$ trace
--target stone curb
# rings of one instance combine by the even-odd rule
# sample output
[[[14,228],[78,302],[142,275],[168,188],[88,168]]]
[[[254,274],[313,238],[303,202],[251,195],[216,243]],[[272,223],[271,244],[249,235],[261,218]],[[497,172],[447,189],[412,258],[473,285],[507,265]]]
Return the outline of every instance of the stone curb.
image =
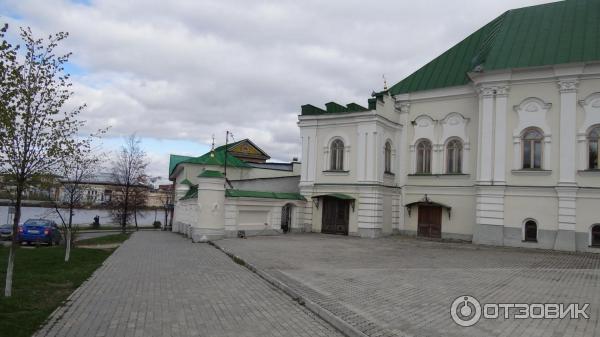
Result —
[[[284,283],[253,265],[242,258],[234,254],[223,248],[213,241],[209,241],[208,243],[228,256],[235,262],[243,266],[283,292],[301,305],[305,306],[309,310],[322,319],[331,325],[347,337],[368,337],[368,336],[334,314],[307,298],[301,295]]]

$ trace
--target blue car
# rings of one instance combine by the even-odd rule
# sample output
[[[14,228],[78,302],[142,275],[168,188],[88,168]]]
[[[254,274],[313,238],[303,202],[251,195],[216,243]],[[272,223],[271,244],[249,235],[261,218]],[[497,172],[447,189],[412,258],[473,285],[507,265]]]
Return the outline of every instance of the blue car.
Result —
[[[18,235],[20,243],[26,242],[27,244],[36,243],[45,243],[51,246],[60,244],[61,240],[61,234],[58,226],[53,220],[39,219],[28,219],[23,225],[19,226],[19,231]]]

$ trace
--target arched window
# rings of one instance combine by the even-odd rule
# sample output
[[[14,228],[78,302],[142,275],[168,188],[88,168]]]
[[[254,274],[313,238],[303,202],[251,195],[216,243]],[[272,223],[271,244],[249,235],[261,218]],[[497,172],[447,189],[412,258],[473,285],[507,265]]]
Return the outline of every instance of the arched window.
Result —
[[[344,157],[344,145],[343,140],[337,139],[332,142],[331,147],[331,164],[330,169],[333,171],[344,171],[343,165]]]
[[[458,173],[462,173],[462,142],[458,139],[453,139],[447,143],[446,154],[446,169],[447,173],[455,174]]]
[[[591,246],[600,247],[600,224],[596,224],[592,226],[591,231]]]
[[[542,142],[544,137],[541,131],[537,129],[529,129],[524,132],[522,137],[523,149],[523,169],[542,169]]]
[[[392,155],[392,148],[391,144],[388,140],[385,144],[384,151],[384,159],[385,173],[391,173],[392,171],[391,163],[392,161],[391,157]]]
[[[531,242],[537,242],[537,223],[533,220],[527,220],[524,226],[524,241]]]
[[[431,173],[431,156],[432,146],[430,140],[421,140],[417,145],[417,162],[416,173]]]
[[[600,126],[596,126],[592,128],[588,135],[588,144],[589,166],[589,170],[595,170],[600,169],[599,164],[599,150],[600,130]]]

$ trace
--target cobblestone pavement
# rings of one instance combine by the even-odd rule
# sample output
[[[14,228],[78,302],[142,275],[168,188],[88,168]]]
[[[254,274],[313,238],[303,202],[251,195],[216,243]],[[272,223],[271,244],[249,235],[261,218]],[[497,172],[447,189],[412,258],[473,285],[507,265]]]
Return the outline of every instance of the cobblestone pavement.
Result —
[[[431,242],[401,237],[392,237],[373,240],[317,234],[299,234],[293,235],[220,240],[217,244],[276,278],[370,336],[567,336],[600,336],[600,254],[575,254],[527,249],[479,246],[466,243]],[[451,303],[460,295],[472,295],[482,303],[591,303],[588,312],[590,319],[570,320],[517,319],[481,320],[472,327],[460,327],[453,322],[450,315]]]
[[[122,245],[88,281],[73,293],[66,305],[53,314],[50,320],[35,336],[79,336],[83,337],[120,336],[148,337],[155,336],[340,336],[336,330],[263,280],[243,267],[236,264],[222,252],[207,244],[195,244],[175,234],[162,232],[138,232]]]

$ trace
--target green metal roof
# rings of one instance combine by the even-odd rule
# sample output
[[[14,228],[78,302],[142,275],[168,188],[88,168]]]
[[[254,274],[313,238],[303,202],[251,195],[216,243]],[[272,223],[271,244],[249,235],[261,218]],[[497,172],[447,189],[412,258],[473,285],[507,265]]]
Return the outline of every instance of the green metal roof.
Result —
[[[252,191],[232,189],[225,190],[227,197],[241,197],[264,198],[274,199],[297,200],[306,200],[301,194],[297,193],[270,192],[262,191]]]
[[[224,166],[225,160],[225,148],[226,147],[222,146],[214,150],[214,156],[209,152],[199,157],[189,157],[185,156],[171,155],[170,160],[169,171],[169,175],[172,174],[177,165],[181,163],[186,163],[206,165]],[[231,154],[227,154],[227,167],[249,168],[250,166],[244,162],[237,158]]]
[[[193,159],[193,157],[170,154],[169,167],[169,174],[171,174],[177,165],[178,164],[186,160]]]
[[[199,175],[198,176],[198,177],[207,178],[224,178],[223,174],[221,172],[212,170],[205,170]]]
[[[186,178],[187,179],[185,179],[179,183],[182,184],[192,186],[194,185]]]
[[[579,62],[600,61],[600,0],[568,0],[558,2],[510,10],[506,12],[466,38],[418,70],[393,86],[389,90],[392,95],[469,84],[468,72],[532,67]]]
[[[192,185],[194,186],[190,186],[190,188],[187,192],[180,200],[193,199],[197,198],[198,194],[198,185]]]
[[[370,110],[356,103],[350,103],[344,106],[335,102],[330,102],[325,104],[326,108],[325,110],[317,107],[310,104],[302,105],[301,108],[301,115],[311,115],[334,114],[357,112],[367,111]],[[371,107],[371,103],[369,101],[369,107]]]

